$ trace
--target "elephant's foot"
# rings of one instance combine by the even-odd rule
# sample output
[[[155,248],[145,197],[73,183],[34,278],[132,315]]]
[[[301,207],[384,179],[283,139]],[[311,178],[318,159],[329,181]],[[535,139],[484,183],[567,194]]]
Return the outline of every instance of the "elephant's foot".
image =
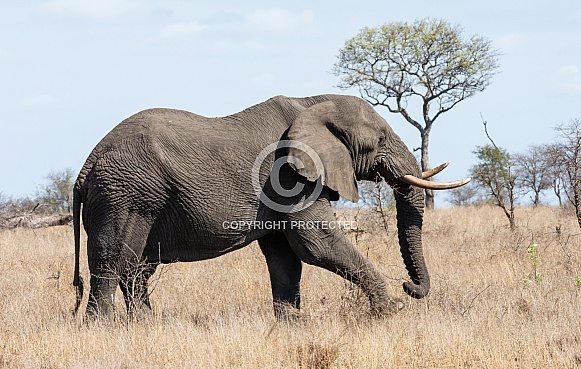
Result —
[[[153,311],[149,302],[149,299],[145,301],[126,301],[127,313],[128,319],[132,321],[137,321],[150,320],[153,316]]]
[[[403,300],[393,297],[389,294],[384,280],[380,273],[370,266],[366,270],[355,275],[358,279],[359,285],[367,296],[369,300],[371,309],[371,315],[375,317],[386,317],[394,315],[403,309],[405,305]]]
[[[114,308],[113,303],[108,301],[98,300],[90,295],[85,314],[85,321],[91,322],[98,321],[108,321],[113,319],[115,311]]]
[[[110,320],[114,317],[115,311],[114,307],[115,305],[115,294],[118,282],[113,277],[107,276],[101,276],[91,275],[91,287],[85,315],[88,320]]]
[[[297,305],[292,303],[279,301],[275,301],[273,304],[275,317],[279,321],[297,321],[300,317],[300,310]]]

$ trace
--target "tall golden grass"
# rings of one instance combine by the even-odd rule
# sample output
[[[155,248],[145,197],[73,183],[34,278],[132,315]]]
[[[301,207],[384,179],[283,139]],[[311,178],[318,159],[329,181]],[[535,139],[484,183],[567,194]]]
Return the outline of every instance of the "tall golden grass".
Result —
[[[0,368],[392,368],[581,368],[581,236],[574,216],[555,208],[517,209],[518,230],[511,234],[508,223],[499,209],[490,207],[465,207],[431,211],[426,214],[424,225],[424,251],[432,279],[432,289],[429,296],[419,301],[406,297],[400,286],[406,275],[399,252],[393,214],[387,217],[387,229],[372,222],[372,215],[363,211],[345,211],[340,216],[356,220],[367,232],[349,235],[357,246],[382,272],[389,283],[390,293],[406,300],[406,309],[391,318],[375,319],[369,317],[367,302],[358,289],[332,273],[310,266],[305,266],[302,284],[302,309],[297,320],[290,322],[276,322],[272,312],[269,278],[263,258],[256,244],[214,260],[170,265],[154,277],[156,284],[152,297],[153,314],[138,321],[129,321],[125,316],[121,294],[117,299],[119,315],[115,321],[86,324],[71,315],[76,293],[71,285],[74,259],[72,229],[65,226],[39,230],[20,229],[0,232]],[[83,273],[87,281],[86,255],[82,255]]]

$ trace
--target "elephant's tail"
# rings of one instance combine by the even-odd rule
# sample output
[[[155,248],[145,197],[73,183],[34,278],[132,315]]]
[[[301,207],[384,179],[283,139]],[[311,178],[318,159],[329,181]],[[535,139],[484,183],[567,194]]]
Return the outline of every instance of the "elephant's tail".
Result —
[[[76,288],[76,303],[74,313],[76,315],[80,306],[83,295],[83,279],[80,275],[79,265],[80,251],[80,218],[81,206],[82,202],[80,189],[75,185],[73,192],[73,223],[74,231],[75,253],[75,258],[74,277],[73,284]]]

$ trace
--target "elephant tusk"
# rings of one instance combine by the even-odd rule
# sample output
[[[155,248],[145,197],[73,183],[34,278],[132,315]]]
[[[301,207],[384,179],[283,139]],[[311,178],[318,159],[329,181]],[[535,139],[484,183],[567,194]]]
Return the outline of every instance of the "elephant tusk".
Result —
[[[445,163],[440,165],[432,169],[422,172],[422,179],[427,179],[437,174],[446,168],[450,163],[451,162],[447,162]]]
[[[451,189],[462,186],[466,184],[471,181],[471,178],[467,178],[460,180],[449,182],[435,182],[429,181],[415,177],[411,175],[405,175],[398,179],[410,185],[426,189],[437,190],[442,190]]]

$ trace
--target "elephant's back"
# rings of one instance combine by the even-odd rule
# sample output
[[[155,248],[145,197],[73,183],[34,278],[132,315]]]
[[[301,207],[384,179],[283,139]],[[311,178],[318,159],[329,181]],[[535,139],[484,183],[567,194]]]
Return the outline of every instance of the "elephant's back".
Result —
[[[84,203],[87,198],[86,206],[96,206],[90,198],[108,203],[129,202],[132,206],[147,210],[145,216],[162,217],[165,211],[187,213],[195,218],[188,221],[192,228],[215,228],[214,218],[227,219],[226,216],[239,215],[241,219],[255,216],[255,210],[250,214],[236,214],[239,210],[256,208],[257,199],[252,184],[252,165],[263,144],[249,145],[237,137],[241,129],[231,128],[235,125],[220,118],[211,119],[181,110],[163,109],[148,109],[127,118],[106,135],[91,153],[79,175],[76,186],[82,190]],[[251,154],[251,146],[256,146],[257,154]]]
[[[202,127],[209,125],[212,119],[189,112],[181,110],[158,108],[154,108],[141,111],[125,119],[110,131],[99,143],[95,149],[101,152],[105,152],[115,148],[125,146],[126,143],[141,144],[145,144],[153,142],[157,137],[174,133],[180,135],[188,135],[189,131],[202,129]]]
[[[200,123],[209,119],[202,116],[182,110],[156,108],[145,110],[137,113],[125,119],[111,130],[108,134],[104,136],[91,152],[84,165],[79,175],[77,182],[82,183],[88,174],[98,162],[103,160],[108,157],[120,156],[129,161],[133,157],[150,156],[156,136],[160,136],[164,129],[169,130],[173,127],[188,125],[193,128]]]

